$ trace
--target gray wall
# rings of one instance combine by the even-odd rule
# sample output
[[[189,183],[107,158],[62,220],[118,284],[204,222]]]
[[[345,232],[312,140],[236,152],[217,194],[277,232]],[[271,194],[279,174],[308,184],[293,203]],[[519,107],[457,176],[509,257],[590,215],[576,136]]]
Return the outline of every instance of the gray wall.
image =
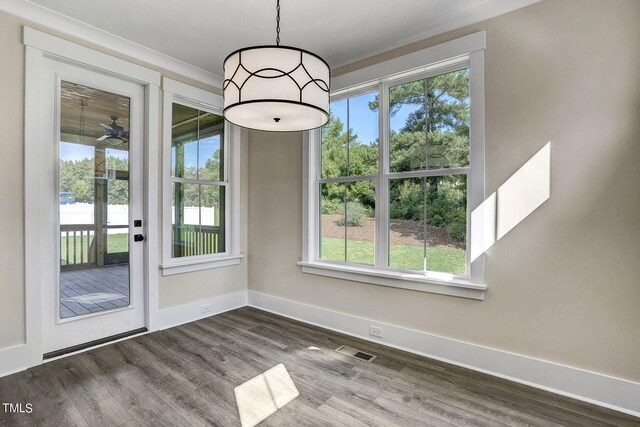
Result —
[[[640,1],[546,0],[523,9],[444,35],[420,42],[334,71],[339,74],[481,30],[487,31],[486,70],[486,192],[490,195],[547,142],[552,141],[551,198],[488,251],[485,276],[489,289],[483,302],[302,274],[296,263],[301,255],[301,134],[284,135],[253,132],[249,134],[249,290],[426,332],[640,382],[640,334],[640,280],[639,269],[640,249],[640,70]]]

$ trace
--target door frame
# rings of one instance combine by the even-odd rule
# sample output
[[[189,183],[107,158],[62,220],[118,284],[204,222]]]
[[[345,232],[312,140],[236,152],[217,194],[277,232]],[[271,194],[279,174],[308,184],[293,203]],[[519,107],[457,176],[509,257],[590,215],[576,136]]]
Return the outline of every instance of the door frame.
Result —
[[[61,353],[66,349],[126,332],[146,327],[146,302],[144,294],[144,255],[146,244],[133,242],[133,235],[142,231],[133,227],[133,219],[142,219],[144,204],[144,128],[144,85],[83,66],[45,57],[43,70],[45,94],[41,101],[44,116],[43,128],[46,132],[41,143],[41,150],[45,155],[41,170],[49,175],[49,186],[53,186],[53,204],[41,205],[40,214],[46,218],[52,218],[55,232],[42,235],[40,242],[50,254],[53,249],[54,257],[43,260],[45,272],[55,271],[54,286],[48,283],[42,288],[43,353],[48,356]],[[129,133],[133,143],[128,146],[129,175],[128,179],[129,199],[128,223],[129,251],[129,304],[124,307],[65,318],[60,317],[62,267],[60,263],[60,217],[58,196],[60,181],[60,157],[62,106],[62,82],[80,85],[129,99]],[[104,232],[103,227],[96,230],[96,236]],[[47,113],[52,110],[56,112],[52,116]]]
[[[42,364],[42,320],[43,288],[50,285],[55,276],[44,267],[47,257],[53,256],[41,246],[39,236],[50,233],[54,226],[54,219],[39,215],[38,207],[52,200],[52,187],[44,165],[49,159],[41,151],[43,140],[50,136],[45,128],[47,120],[41,108],[41,101],[46,94],[43,86],[44,57],[51,58],[94,70],[139,84],[144,87],[144,99],[145,116],[143,127],[144,132],[143,177],[143,214],[145,241],[143,260],[143,277],[144,297],[146,305],[145,322],[149,331],[155,330],[158,314],[158,261],[160,247],[159,232],[159,200],[158,195],[160,151],[161,147],[159,127],[161,74],[156,71],[25,26],[23,33],[23,42],[25,46],[25,108],[24,112],[25,166],[24,184],[25,258],[25,344],[19,346],[20,364],[15,369]]]

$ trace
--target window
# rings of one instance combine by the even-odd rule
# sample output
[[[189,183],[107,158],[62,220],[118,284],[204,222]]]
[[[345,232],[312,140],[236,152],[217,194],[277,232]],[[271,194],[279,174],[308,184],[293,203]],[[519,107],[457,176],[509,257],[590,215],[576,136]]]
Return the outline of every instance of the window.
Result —
[[[238,223],[232,214],[237,213],[237,190],[238,149],[234,147],[238,140],[237,136],[238,130],[225,122],[221,112],[222,99],[218,96],[164,78],[165,100],[165,125],[164,138],[166,166],[165,175],[163,274],[170,274],[207,268],[237,264],[240,258],[237,245]]]
[[[378,114],[369,107],[377,100],[378,95],[375,91],[331,103],[330,109],[331,117],[329,123],[321,129],[321,178],[318,183],[321,197],[321,222],[320,259],[349,262],[373,265],[375,256],[374,245],[375,211],[375,178],[379,170],[378,125]]]
[[[441,55],[446,49],[429,49],[386,63],[386,67],[397,71],[365,83],[357,81],[358,74],[368,76],[381,72],[382,68],[373,66],[342,77],[343,87],[332,93],[329,123],[320,130],[311,131],[308,136],[305,163],[305,222],[302,268],[306,272],[380,284],[482,299],[484,290],[482,257],[471,261],[469,254],[471,235],[470,213],[483,199],[484,138],[482,70],[484,35],[480,37],[469,36],[451,50],[466,44],[482,46],[467,52],[403,70],[402,64],[416,62],[419,58]]]
[[[172,258],[217,254],[225,252],[225,192],[227,184],[224,172],[224,120],[222,116],[174,102],[172,108],[171,151],[171,176],[172,192],[171,209],[172,213],[171,230]]]

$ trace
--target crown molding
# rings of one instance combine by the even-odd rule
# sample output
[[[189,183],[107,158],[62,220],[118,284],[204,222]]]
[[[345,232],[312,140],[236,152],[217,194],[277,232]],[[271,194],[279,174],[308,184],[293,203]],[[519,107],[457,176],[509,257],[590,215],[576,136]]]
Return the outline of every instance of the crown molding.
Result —
[[[118,52],[125,52],[126,56],[132,57],[151,65],[185,77],[201,83],[219,88],[222,87],[223,80],[220,76],[146,47],[100,29],[26,0],[0,0],[0,10],[26,20],[69,36],[81,39],[98,46]]]
[[[333,69],[341,67],[406,45],[415,42],[495,17],[541,1],[539,0],[481,0],[439,16],[426,19],[420,24],[407,27],[394,33],[371,38],[368,42],[326,57],[327,61]]]

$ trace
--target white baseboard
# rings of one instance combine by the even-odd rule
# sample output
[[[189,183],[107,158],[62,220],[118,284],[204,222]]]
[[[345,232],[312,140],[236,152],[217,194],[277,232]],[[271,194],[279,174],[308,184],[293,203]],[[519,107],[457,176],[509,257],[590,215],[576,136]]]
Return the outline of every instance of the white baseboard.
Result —
[[[605,407],[636,416],[640,416],[640,383],[634,382],[555,363],[426,333],[305,304],[256,292],[248,291],[248,305],[260,309],[353,336],[474,370]],[[374,338],[368,335],[370,325],[384,327],[384,339]]]
[[[236,292],[202,300],[187,304],[159,310],[157,314],[157,323],[154,328],[155,331],[165,329],[194,321],[245,306],[247,305],[247,291]],[[201,313],[201,306],[211,304],[211,310],[205,313]]]
[[[253,307],[388,346],[489,374],[640,417],[640,383],[630,381],[559,364],[405,328],[251,291],[240,291],[158,311],[158,323],[153,330],[161,330],[194,321],[248,305]],[[24,370],[42,362],[33,358],[33,351],[26,344],[0,349],[0,377]],[[384,328],[384,339],[374,338],[368,335],[370,324]],[[211,310],[201,314],[201,306],[211,304]]]
[[[34,359],[32,349],[25,344],[20,344],[9,348],[0,349],[0,377],[1,377],[25,370],[42,362]]]
[[[157,322],[149,332],[161,330],[187,323],[242,307],[247,306],[247,291],[241,291],[197,301],[192,303],[164,309],[158,311]],[[25,370],[43,363],[42,358],[42,353],[38,350],[25,344],[0,349],[0,378],[15,373]],[[211,309],[205,313],[201,313],[202,305],[210,305]],[[62,356],[64,357],[90,350],[86,349]],[[113,344],[113,341],[103,345]]]

